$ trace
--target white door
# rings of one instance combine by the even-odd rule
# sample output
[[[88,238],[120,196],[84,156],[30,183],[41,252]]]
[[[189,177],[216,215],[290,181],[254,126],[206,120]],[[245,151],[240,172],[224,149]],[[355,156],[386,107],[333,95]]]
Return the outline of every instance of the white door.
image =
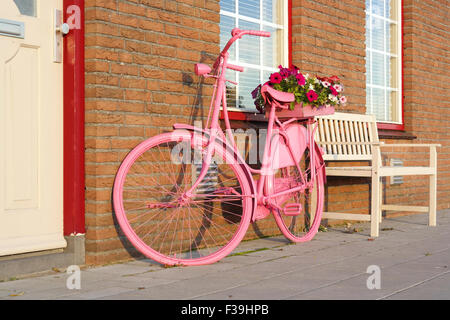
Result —
[[[63,64],[54,62],[54,9],[62,9],[62,0],[0,0],[0,256],[65,247],[66,243],[63,236]]]

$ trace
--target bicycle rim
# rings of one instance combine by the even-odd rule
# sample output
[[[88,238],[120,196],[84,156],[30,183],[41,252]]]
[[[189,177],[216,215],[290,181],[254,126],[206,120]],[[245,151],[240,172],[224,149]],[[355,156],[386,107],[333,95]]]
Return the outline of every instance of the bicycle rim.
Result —
[[[320,225],[323,210],[324,194],[324,182],[323,171],[316,165],[316,172],[314,181],[314,188],[307,188],[304,190],[291,193],[285,196],[281,196],[275,199],[277,206],[281,209],[274,209],[273,212],[276,222],[281,231],[287,238],[293,242],[305,242],[311,240],[317,232]],[[281,168],[273,177],[272,183],[274,192],[290,189],[303,184],[298,170],[296,166]],[[304,176],[306,183],[311,182],[310,152],[307,147],[300,161],[300,166]],[[313,198],[313,191],[317,197],[315,202]]]
[[[145,141],[131,151],[122,164],[116,177],[114,188],[114,206],[116,215],[121,228],[131,243],[144,255],[165,265],[201,265],[215,262],[229,254],[239,243],[244,236],[249,224],[253,208],[251,190],[244,172],[240,165],[232,162],[232,156],[223,148],[215,145],[215,160],[209,169],[207,175],[195,191],[195,196],[187,200],[180,201],[184,194],[194,183],[201,169],[205,140],[192,143],[192,134],[186,131],[173,131],[175,132],[162,134]]]

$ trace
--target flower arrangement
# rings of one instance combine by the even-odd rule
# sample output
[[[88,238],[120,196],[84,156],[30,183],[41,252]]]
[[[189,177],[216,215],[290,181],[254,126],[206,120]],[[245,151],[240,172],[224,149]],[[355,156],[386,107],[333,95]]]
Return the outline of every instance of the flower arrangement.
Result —
[[[290,104],[290,109],[294,110],[296,104],[302,103],[313,107],[345,105],[348,99],[342,95],[344,89],[338,76],[326,77],[312,77],[307,74],[303,75],[297,67],[285,68],[280,65],[279,72],[272,73],[269,81],[265,83],[277,90],[285,92],[289,92],[295,94],[295,101]],[[260,112],[264,112],[264,101],[261,95],[261,84],[252,92],[252,96],[255,101],[255,105]]]

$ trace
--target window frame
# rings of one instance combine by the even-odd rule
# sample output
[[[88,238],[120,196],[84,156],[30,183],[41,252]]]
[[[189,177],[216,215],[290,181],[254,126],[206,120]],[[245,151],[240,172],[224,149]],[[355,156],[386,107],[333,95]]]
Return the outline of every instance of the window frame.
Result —
[[[283,2],[283,23],[281,24],[266,22],[266,25],[274,27],[277,26],[282,26],[283,34],[283,45],[282,62],[279,64],[286,65],[290,65],[292,60],[292,31],[291,33],[292,25],[292,0],[288,0]],[[255,114],[259,112],[255,109],[245,108],[241,108],[234,106],[227,105],[227,109],[231,120],[242,120],[247,119],[245,115],[248,114]],[[231,17],[237,20],[241,19],[247,21],[260,24],[260,28],[262,26],[261,21],[262,10],[261,10],[260,19],[254,19],[234,13],[230,13],[221,9],[220,10],[220,15]],[[254,65],[238,61],[230,58],[229,62],[246,68],[248,67],[254,69]],[[260,37],[260,53],[262,57],[264,55],[262,45],[263,38]],[[279,69],[265,67],[261,68],[262,64],[260,62],[259,70],[273,69],[273,73]],[[236,53],[238,53],[239,47],[239,42],[235,43],[236,49]],[[239,72],[237,72],[235,81],[239,83]],[[261,83],[268,79],[260,79]],[[238,88],[236,95],[237,97],[239,94],[239,90]],[[260,0],[261,9],[262,8],[262,0]],[[236,0],[236,5],[238,6],[238,0]]]
[[[401,40],[397,44],[397,54],[398,64],[397,68],[398,80],[397,109],[398,119],[395,121],[377,121],[377,125],[378,129],[387,130],[395,130],[404,131],[404,99],[403,95],[404,89],[404,74],[403,70],[404,66],[404,52],[403,45],[404,39],[403,35],[404,27],[403,0],[398,0],[397,25],[397,39]],[[368,94],[369,87],[366,86],[366,94]],[[368,106],[366,103],[366,114],[368,111]],[[366,78],[369,72],[366,69]],[[366,12],[371,8],[366,8]],[[370,13],[370,17],[374,14]]]

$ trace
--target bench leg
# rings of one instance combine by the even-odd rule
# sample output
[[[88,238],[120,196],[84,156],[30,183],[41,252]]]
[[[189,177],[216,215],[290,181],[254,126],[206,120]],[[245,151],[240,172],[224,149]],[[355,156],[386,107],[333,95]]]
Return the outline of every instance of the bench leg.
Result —
[[[435,175],[431,175],[429,179],[430,186],[429,195],[429,226],[436,226],[436,202],[437,182],[437,176]]]
[[[379,223],[381,223],[383,219],[383,212],[382,208],[383,200],[383,179],[379,179],[381,180],[379,184],[379,213],[380,217],[379,218]]]
[[[437,158],[436,147],[431,147],[430,150],[430,167],[435,169],[434,170],[434,174],[430,176],[429,181],[430,185],[429,200],[429,226],[436,226],[436,214],[437,180]]]
[[[374,174],[372,177],[371,208],[371,237],[378,237],[379,235],[380,212],[380,179],[378,175]]]

